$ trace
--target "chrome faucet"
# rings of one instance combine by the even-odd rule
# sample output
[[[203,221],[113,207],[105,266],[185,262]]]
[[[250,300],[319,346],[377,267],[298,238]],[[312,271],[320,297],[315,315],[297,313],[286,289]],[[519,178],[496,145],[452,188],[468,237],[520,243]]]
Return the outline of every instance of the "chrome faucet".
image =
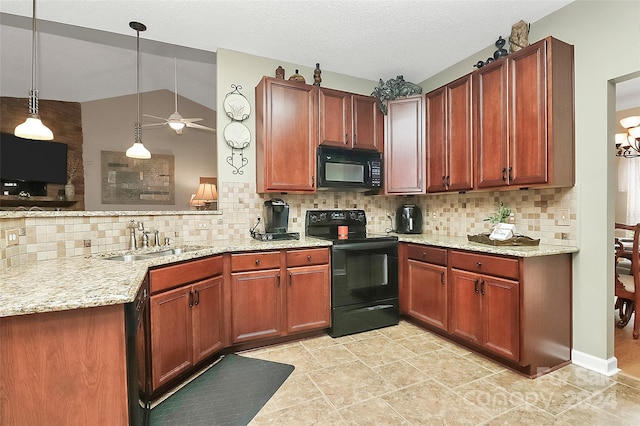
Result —
[[[159,231],[157,230],[155,230],[154,233],[154,245],[155,247],[159,247],[160,245],[159,235]]]
[[[134,220],[131,220],[129,225],[130,231],[130,240],[129,249],[132,250],[137,250],[137,244],[136,237],[135,233],[136,225]]]

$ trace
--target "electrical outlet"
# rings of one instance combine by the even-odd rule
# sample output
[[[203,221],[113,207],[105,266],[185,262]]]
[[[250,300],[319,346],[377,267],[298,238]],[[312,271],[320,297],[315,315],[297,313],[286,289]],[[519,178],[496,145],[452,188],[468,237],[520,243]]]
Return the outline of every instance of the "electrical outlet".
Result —
[[[197,223],[197,228],[198,230],[202,230],[209,229],[209,222],[205,221],[202,221]]]
[[[557,221],[556,221],[558,226],[570,226],[570,210],[568,209],[558,209],[557,212]]]
[[[18,227],[13,229],[7,229],[6,232],[6,236],[7,246],[11,246],[18,245],[19,239],[18,241],[19,231]]]
[[[507,223],[511,224],[515,224],[516,222],[516,213],[514,209],[511,209],[511,211],[509,216],[507,219]]]
[[[87,248],[91,247],[91,241],[90,239],[86,239],[84,240],[83,241],[83,247]]]

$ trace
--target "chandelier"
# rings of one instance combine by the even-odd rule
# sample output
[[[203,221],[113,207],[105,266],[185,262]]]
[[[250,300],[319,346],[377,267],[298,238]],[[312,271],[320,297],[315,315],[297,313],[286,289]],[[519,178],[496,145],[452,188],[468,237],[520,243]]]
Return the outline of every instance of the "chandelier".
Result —
[[[617,133],[615,136],[616,156],[630,158],[640,157],[640,116],[630,116],[620,120],[620,124],[627,130],[627,133]]]

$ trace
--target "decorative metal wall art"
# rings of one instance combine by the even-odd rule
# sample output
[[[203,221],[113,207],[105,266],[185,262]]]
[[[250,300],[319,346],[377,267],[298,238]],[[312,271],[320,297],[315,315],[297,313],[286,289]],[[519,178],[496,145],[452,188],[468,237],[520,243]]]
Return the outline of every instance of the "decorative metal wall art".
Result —
[[[226,158],[227,163],[235,169],[231,173],[242,175],[244,172],[242,168],[248,164],[248,159],[244,155],[243,150],[250,145],[251,137],[249,129],[241,122],[248,118],[251,111],[251,107],[246,97],[239,92],[243,86],[239,85],[231,84],[233,91],[226,94],[223,103],[223,108],[228,118],[232,121],[225,126],[223,134],[225,140],[227,144],[231,149],[231,155]]]

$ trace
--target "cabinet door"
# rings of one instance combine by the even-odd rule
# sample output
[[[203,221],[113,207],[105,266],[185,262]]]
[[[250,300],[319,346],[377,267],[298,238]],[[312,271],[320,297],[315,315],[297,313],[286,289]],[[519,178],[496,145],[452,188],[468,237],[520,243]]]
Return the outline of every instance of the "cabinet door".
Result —
[[[344,92],[320,87],[318,96],[319,100],[319,145],[335,146],[343,148],[352,148],[353,144],[352,138],[351,101],[351,94]]]
[[[492,351],[507,358],[519,361],[519,286],[518,282],[489,276],[482,276],[481,281],[483,340],[483,346]]]
[[[331,308],[330,303],[330,269],[329,264],[303,267],[287,268],[287,274],[286,303],[287,333],[292,333],[309,330],[326,328],[330,327]]]
[[[467,75],[446,86],[447,96],[447,145],[448,171],[446,179],[447,190],[456,191],[469,190],[473,188],[473,160],[472,131],[472,104],[471,77]]]
[[[507,125],[507,60],[499,60],[474,72],[473,86],[474,102],[474,141],[476,153],[476,188],[495,187],[507,185],[509,175],[507,153],[508,132]]]
[[[317,128],[318,112],[317,86],[264,77],[256,88],[256,166],[257,192],[315,192],[315,150],[317,146],[318,134]]]
[[[231,319],[232,343],[236,343],[281,335],[281,319],[280,315],[281,307],[280,270],[273,269],[269,270],[231,274]]]
[[[383,152],[384,126],[384,116],[378,107],[377,100],[372,97],[353,94],[352,97],[353,148],[373,150]]]
[[[450,298],[451,302],[450,319],[450,332],[469,341],[477,344],[481,343],[483,330],[481,319],[480,275],[454,269],[452,268],[450,278]]]
[[[223,287],[223,278],[219,276],[198,283],[193,285],[194,300],[192,310],[193,316],[192,320],[193,330],[193,344],[194,364],[223,348],[224,344],[223,299],[222,289]]]
[[[193,365],[192,322],[192,314],[190,305],[193,299],[193,293],[190,286],[186,286],[155,295],[150,297],[151,338],[152,360],[152,388],[156,389],[189,368]]]
[[[407,314],[416,319],[432,325],[443,330],[447,330],[447,302],[446,267],[420,262],[413,260],[408,260],[408,303]]]
[[[429,93],[425,96],[426,112],[426,131],[427,163],[427,192],[442,192],[447,190],[446,181],[448,172],[447,167],[448,159],[447,150],[448,152],[447,135],[447,102],[446,98],[447,92],[445,87],[441,88]]]
[[[385,191],[389,194],[425,194],[425,189],[426,161],[425,150],[423,96],[416,96],[389,101],[385,129],[386,134],[384,151],[385,185]]]
[[[509,180],[510,185],[523,185],[547,182],[547,123],[546,44],[543,40],[508,57],[509,65],[509,115],[510,119],[509,136],[509,165],[511,169]]]

